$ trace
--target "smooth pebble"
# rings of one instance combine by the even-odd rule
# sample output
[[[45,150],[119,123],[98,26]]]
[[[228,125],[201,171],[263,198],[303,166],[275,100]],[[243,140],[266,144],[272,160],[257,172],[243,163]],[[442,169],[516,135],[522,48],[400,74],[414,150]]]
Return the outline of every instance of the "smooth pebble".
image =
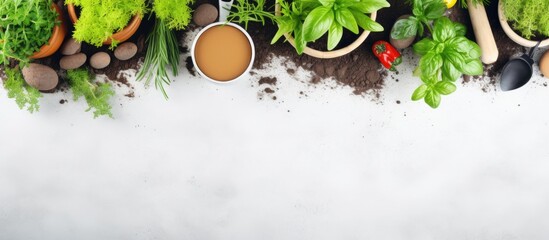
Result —
[[[60,68],[62,69],[69,70],[76,69],[80,67],[86,63],[87,57],[84,53],[79,53],[69,56],[65,56],[60,59]]]
[[[58,84],[59,78],[55,70],[50,67],[41,64],[31,63],[28,66],[23,68],[22,73],[25,80],[29,85],[41,91],[48,91],[54,89]]]
[[[106,67],[110,64],[111,60],[111,58],[109,54],[105,52],[96,52],[90,59],[90,66],[95,69],[102,69]]]
[[[123,61],[128,60],[135,56],[138,50],[137,45],[131,42],[128,42],[120,44],[116,49],[115,48],[114,54],[116,58]]]
[[[218,16],[218,11],[216,7],[211,4],[202,4],[194,11],[193,18],[194,23],[200,26],[204,26],[209,24],[215,22]]]
[[[81,50],[81,43],[72,38],[70,38],[64,42],[61,48],[61,53],[64,55],[68,56],[73,55],[80,52]]]

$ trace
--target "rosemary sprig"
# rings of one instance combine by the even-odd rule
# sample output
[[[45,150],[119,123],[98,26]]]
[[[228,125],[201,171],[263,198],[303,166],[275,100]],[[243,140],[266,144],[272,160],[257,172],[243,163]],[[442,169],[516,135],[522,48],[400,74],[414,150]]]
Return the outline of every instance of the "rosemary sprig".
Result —
[[[168,96],[163,85],[170,85],[171,81],[166,70],[171,67],[172,72],[174,76],[178,76],[178,67],[180,62],[178,42],[174,31],[170,30],[168,26],[160,19],[156,18],[154,27],[151,34],[148,36],[146,41],[148,45],[147,53],[142,68],[137,76],[138,81],[146,79],[145,85],[149,85],[152,79],[155,78],[155,88],[161,90],[165,98],[168,99]]]
[[[266,19],[270,19],[272,22],[275,17],[274,15],[265,9],[265,0],[257,0],[253,1],[245,0],[237,0],[233,7],[231,12],[228,17],[228,22],[235,22],[241,24],[243,23],[246,30],[249,22],[260,22],[264,25]]]

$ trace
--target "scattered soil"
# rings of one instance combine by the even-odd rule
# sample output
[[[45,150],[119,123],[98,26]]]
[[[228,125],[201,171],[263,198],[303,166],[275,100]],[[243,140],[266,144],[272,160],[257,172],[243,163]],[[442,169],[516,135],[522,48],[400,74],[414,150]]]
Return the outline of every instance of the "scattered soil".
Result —
[[[68,102],[67,100],[63,99],[62,98],[59,102],[60,104],[64,104]]]
[[[277,81],[277,78],[275,77],[261,77],[259,81],[258,82],[260,85],[263,84],[276,85]]]

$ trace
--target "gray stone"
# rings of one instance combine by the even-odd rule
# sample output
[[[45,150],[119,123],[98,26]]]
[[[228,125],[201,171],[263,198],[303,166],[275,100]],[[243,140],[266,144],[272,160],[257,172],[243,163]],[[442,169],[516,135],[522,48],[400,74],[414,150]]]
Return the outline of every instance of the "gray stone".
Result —
[[[127,42],[121,44],[115,49],[114,54],[116,58],[123,61],[128,60],[135,56],[137,52],[138,48],[137,45],[131,42]]]
[[[85,64],[87,57],[84,53],[80,53],[73,55],[69,56],[65,56],[60,59],[60,63],[59,63],[61,68],[67,70],[77,69],[78,68]]]
[[[73,55],[80,52],[81,50],[81,43],[72,38],[70,38],[64,42],[61,48],[61,53],[64,55]]]
[[[111,60],[111,58],[109,54],[105,52],[99,52],[92,55],[92,57],[90,59],[90,66],[95,69],[102,69],[106,67],[110,64]]]
[[[50,67],[41,64],[31,63],[28,66],[23,68],[22,73],[25,80],[29,85],[41,91],[48,91],[54,89],[58,84],[59,78],[55,70]]]

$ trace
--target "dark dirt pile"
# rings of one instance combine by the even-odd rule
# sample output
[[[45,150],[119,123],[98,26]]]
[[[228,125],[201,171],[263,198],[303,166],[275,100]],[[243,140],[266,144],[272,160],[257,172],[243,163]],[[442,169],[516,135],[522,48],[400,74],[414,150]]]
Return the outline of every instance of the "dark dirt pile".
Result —
[[[378,90],[382,88],[384,84],[384,79],[387,74],[386,70],[382,68],[378,60],[372,53],[370,47],[374,41],[382,39],[388,39],[388,35],[394,21],[401,15],[407,13],[409,8],[401,1],[393,0],[391,9],[385,9],[380,11],[378,21],[384,26],[387,31],[382,33],[371,33],[364,44],[350,54],[338,58],[330,59],[322,59],[314,58],[304,54],[300,56],[290,44],[281,40],[273,45],[270,44],[272,38],[278,29],[273,24],[267,23],[265,27],[258,24],[252,24],[248,29],[254,41],[256,49],[256,60],[254,64],[254,69],[261,69],[267,67],[273,56],[285,57],[289,61],[293,62],[296,66],[312,72],[313,76],[310,80],[310,84],[320,84],[322,79],[328,78],[332,78],[336,80],[338,84],[352,87],[354,93],[359,95],[371,90],[377,94]],[[349,44],[355,40],[356,36],[349,34],[345,34],[342,40],[341,45]],[[313,44],[315,48],[321,49],[325,43],[325,39],[321,39]],[[287,71],[291,76],[295,73],[295,69],[288,68]]]

